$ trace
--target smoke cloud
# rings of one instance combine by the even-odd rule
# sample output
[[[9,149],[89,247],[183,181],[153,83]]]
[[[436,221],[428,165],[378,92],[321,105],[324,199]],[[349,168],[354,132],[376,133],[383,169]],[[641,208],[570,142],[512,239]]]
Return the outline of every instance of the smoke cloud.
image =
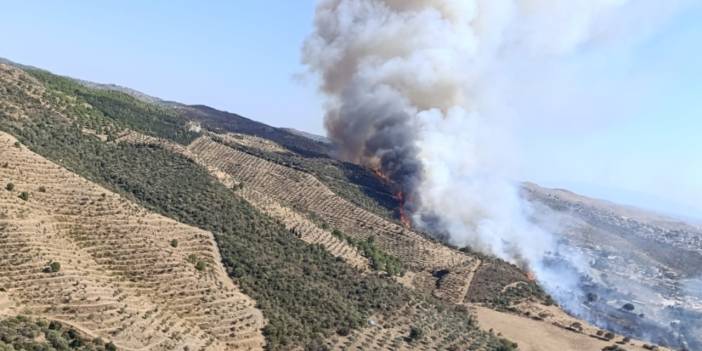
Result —
[[[548,76],[559,61],[594,45],[627,45],[648,29],[633,31],[630,25],[641,21],[658,22],[671,10],[673,2],[613,0],[325,0],[318,3],[314,33],[305,41],[302,60],[320,79],[320,89],[327,96],[325,124],[329,136],[340,148],[340,157],[376,169],[385,175],[411,199],[407,205],[415,225],[443,235],[452,244],[467,245],[528,267],[558,301],[576,310],[578,269],[589,266],[575,254],[559,246],[553,235],[534,226],[528,219],[532,210],[520,197],[512,126],[526,124],[540,116],[522,115],[516,108],[523,104],[514,88],[529,90],[527,96],[539,93],[539,78]],[[553,259],[567,259],[569,268],[553,269]]]

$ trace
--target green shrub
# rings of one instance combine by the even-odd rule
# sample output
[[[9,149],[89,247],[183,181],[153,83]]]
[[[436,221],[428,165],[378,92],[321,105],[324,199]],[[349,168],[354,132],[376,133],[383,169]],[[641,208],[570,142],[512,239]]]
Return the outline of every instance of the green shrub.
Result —
[[[176,239],[172,239],[170,242],[170,246],[174,247],[172,248],[177,248],[178,246],[178,240]]]
[[[496,347],[496,351],[516,351],[518,348],[518,344],[510,341],[510,340],[503,338],[499,340],[499,344],[497,348]]]
[[[13,191],[15,187],[16,186],[12,183],[8,183],[5,188],[6,188],[7,191]]]
[[[54,273],[59,272],[61,268],[61,264],[60,263],[55,261],[51,261],[44,269],[44,272],[49,273]]]
[[[38,189],[39,192],[44,193],[47,191],[46,188],[47,187],[42,186],[41,185]]]
[[[25,191],[24,191],[20,193],[19,198],[25,201],[27,201],[29,198],[29,193]]]

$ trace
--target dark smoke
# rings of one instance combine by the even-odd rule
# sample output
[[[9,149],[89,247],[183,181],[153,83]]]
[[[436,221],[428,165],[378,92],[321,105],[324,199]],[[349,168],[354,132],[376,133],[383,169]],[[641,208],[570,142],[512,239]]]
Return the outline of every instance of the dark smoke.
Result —
[[[523,126],[541,117],[511,110],[510,102],[521,100],[522,95],[548,94],[550,86],[540,80],[561,71],[552,67],[587,46],[622,35],[621,23],[644,23],[650,12],[653,18],[678,1],[662,2],[655,0],[553,0],[321,0],[317,8],[314,30],[303,47],[303,61],[320,80],[320,90],[327,97],[325,126],[332,141],[338,145],[340,157],[378,171],[409,198],[412,219],[415,225],[446,237],[451,244],[471,247],[528,267],[551,295],[570,311],[583,316],[581,277],[589,275],[589,265],[578,252],[559,245],[553,235],[528,221],[534,210],[519,197],[511,127],[518,118]],[[552,265],[554,255],[569,265]],[[629,14],[639,7],[657,11]],[[530,94],[518,90],[527,86]]]
[[[328,131],[328,136],[335,144],[344,146],[339,150],[340,157],[346,160],[366,165],[378,171],[391,180],[394,185],[401,188],[397,190],[406,192],[415,188],[422,168],[418,158],[418,149],[414,142],[417,138],[417,127],[412,115],[404,111],[402,106],[398,106],[396,99],[386,99],[383,93],[365,92],[358,91],[352,86],[343,91],[340,107],[329,109],[326,116],[325,125]]]

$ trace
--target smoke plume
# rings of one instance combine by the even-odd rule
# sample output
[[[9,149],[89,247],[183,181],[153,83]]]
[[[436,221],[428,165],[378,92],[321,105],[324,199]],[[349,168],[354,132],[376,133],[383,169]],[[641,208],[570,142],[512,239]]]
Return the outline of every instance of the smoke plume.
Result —
[[[340,157],[375,169],[387,177],[411,200],[407,205],[415,225],[443,235],[452,244],[467,245],[526,266],[535,273],[544,286],[564,305],[576,289],[575,271],[584,267],[577,256],[560,247],[552,235],[532,225],[528,219],[531,209],[520,199],[512,127],[517,118],[522,126],[538,116],[521,115],[512,102],[518,100],[516,86],[538,94],[538,78],[548,76],[550,66],[588,46],[616,44],[635,37],[629,27],[636,20],[654,22],[667,11],[654,5],[661,1],[595,0],[323,0],[318,4],[314,31],[303,47],[303,61],[320,79],[320,89],[327,96],[325,126],[332,141],[340,147]],[[554,257],[566,258],[572,269],[554,269],[546,263]]]

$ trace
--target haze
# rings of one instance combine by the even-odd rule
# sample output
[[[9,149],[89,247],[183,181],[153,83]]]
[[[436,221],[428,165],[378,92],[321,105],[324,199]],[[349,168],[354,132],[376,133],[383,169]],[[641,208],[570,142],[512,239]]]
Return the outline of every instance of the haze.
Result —
[[[524,71],[522,83],[514,86],[514,100],[504,102],[513,112],[539,115],[537,122],[514,126],[520,171],[514,178],[534,181],[546,186],[561,187],[589,195],[687,217],[702,218],[702,144],[702,105],[702,49],[698,44],[702,38],[702,5],[683,5],[677,12],[649,21],[661,21],[642,34],[637,29],[646,23],[623,22],[623,32],[636,31],[627,44],[580,51],[552,70],[552,74],[537,80]],[[323,134],[321,104],[315,84],[300,63],[300,46],[311,30],[315,2],[310,0],[309,1],[213,2],[195,11],[184,2],[149,2],[125,1],[96,4],[88,1],[67,3],[28,1],[5,4],[0,19],[0,28],[5,34],[0,57],[52,70],[56,73],[99,82],[109,82],[137,89],[154,96],[186,103],[201,103],[238,113],[267,123]]]

